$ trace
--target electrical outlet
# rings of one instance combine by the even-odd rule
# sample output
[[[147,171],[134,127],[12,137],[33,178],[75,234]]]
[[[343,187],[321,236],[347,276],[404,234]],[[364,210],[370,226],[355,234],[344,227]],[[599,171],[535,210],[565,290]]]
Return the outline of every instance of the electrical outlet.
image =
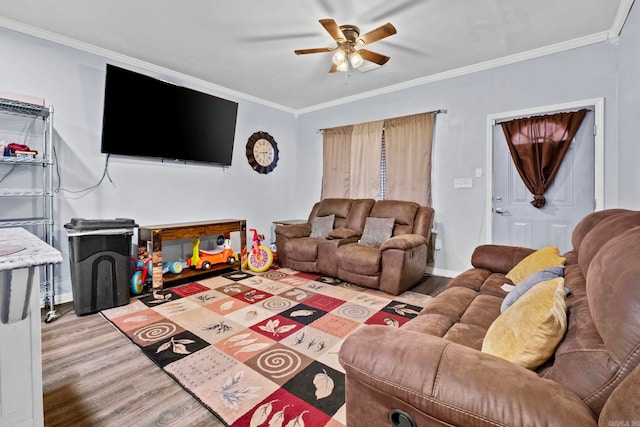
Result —
[[[454,188],[472,188],[472,178],[454,178]]]

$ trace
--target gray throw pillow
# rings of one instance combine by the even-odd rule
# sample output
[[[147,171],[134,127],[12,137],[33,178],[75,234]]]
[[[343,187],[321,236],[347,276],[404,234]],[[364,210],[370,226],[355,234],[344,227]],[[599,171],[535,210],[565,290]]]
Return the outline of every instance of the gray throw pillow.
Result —
[[[395,218],[382,218],[368,217],[366,219],[364,228],[360,243],[379,246],[391,237],[393,230]]]
[[[311,227],[311,232],[310,237],[325,238],[333,228],[335,218],[334,214],[326,216],[317,217],[312,220]]]
[[[563,265],[559,267],[552,267],[542,270],[527,277],[512,289],[503,300],[501,307],[501,312],[503,312],[530,289],[537,284],[541,282],[551,280],[559,277],[563,277],[565,268]]]

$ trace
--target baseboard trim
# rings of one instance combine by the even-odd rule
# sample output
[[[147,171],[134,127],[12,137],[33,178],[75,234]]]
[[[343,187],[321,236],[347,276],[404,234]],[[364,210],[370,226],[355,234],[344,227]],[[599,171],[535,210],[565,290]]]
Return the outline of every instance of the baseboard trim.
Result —
[[[62,294],[56,295],[55,296],[54,301],[55,305],[57,305],[67,303],[73,301],[73,294],[70,292]],[[45,307],[45,300],[41,297],[40,303],[40,307],[43,308]]]
[[[460,272],[455,271],[436,268],[430,266],[427,266],[424,273],[428,274],[438,276],[453,278],[459,276]]]

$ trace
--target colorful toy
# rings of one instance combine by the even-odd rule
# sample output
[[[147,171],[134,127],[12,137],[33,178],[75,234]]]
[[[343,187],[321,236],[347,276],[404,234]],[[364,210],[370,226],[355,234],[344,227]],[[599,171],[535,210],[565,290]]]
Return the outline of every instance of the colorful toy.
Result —
[[[143,290],[147,280],[151,281],[152,264],[151,259],[148,255],[147,249],[138,247],[138,260],[132,259],[134,266],[133,272],[130,284],[132,295],[139,295]]]
[[[264,235],[258,234],[256,229],[249,229],[249,231],[253,231],[253,242],[251,251],[248,252],[247,262],[250,269],[255,272],[263,272],[268,270],[271,266],[273,262],[273,254],[269,247],[261,244],[261,241],[264,240]]]
[[[163,266],[162,273],[165,274],[169,272],[174,274],[178,274],[182,272],[183,268],[187,267],[187,263],[185,262],[175,261],[172,261],[168,262],[163,262]]]
[[[130,283],[132,295],[137,295],[141,294],[145,285],[149,284],[150,286],[152,279],[152,264],[151,260],[145,248],[138,248],[138,260],[132,258],[134,265],[132,277]],[[187,262],[175,261],[171,261],[162,263],[162,273],[164,274],[168,273],[179,274],[187,266]]]
[[[233,265],[236,261],[236,257],[231,247],[229,239],[225,239],[224,244],[222,249],[214,251],[207,251],[199,248],[200,243],[200,239],[196,237],[192,239],[193,245],[193,249],[192,256],[187,261],[187,266],[198,269],[209,270],[213,264],[227,263]]]

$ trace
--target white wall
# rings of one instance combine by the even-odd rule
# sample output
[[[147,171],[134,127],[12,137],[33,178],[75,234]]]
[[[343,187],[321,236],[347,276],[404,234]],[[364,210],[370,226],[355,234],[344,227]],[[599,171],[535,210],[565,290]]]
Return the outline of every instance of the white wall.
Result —
[[[247,219],[247,225],[269,236],[273,220],[286,218],[290,215],[296,171],[295,160],[295,117],[290,113],[232,97],[125,64],[114,64],[239,102],[232,166],[228,168],[197,164],[176,164],[126,157],[111,156],[108,170],[113,183],[106,179],[94,190],[77,193],[61,191],[54,195],[55,244],[63,253],[65,261],[56,271],[56,294],[70,296],[71,286],[68,252],[68,239],[64,224],[74,217],[111,219],[117,217],[133,218],[139,225],[227,218]],[[55,147],[61,187],[68,190],[81,190],[96,184],[104,171],[106,156],[100,152],[105,70],[107,59],[0,28],[0,45],[2,49],[2,65],[0,69],[0,90],[45,98],[46,104],[54,106]],[[268,175],[259,175],[247,163],[245,145],[250,135],[260,130],[270,133],[276,139],[281,155],[276,169]],[[146,105],[140,100],[140,108],[162,108],[162,105]],[[139,144],[153,144],[155,141],[140,141]],[[162,126],[162,122],[149,125]]]
[[[638,117],[640,113],[640,4],[635,3],[627,20],[619,40],[618,83],[618,102],[619,116],[618,121],[613,125],[618,127],[619,141],[619,150],[612,154],[617,161],[607,173],[617,177],[618,187],[617,197],[619,205],[640,210],[640,121]]]

